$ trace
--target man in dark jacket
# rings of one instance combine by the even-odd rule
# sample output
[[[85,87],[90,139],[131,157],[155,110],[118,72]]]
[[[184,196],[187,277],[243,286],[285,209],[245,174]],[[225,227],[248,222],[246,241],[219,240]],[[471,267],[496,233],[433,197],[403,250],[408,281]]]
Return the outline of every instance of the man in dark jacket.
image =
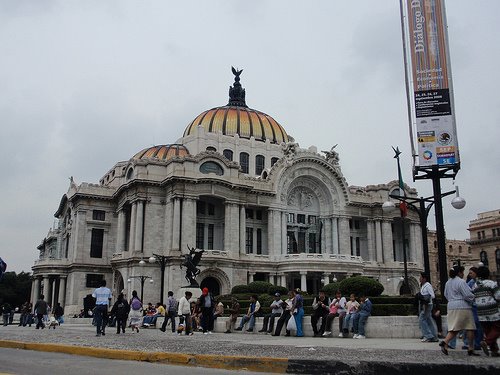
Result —
[[[64,323],[63,314],[64,316],[64,310],[60,303],[58,302],[54,310],[54,316],[55,318],[58,322],[60,324]]]
[[[209,292],[208,288],[203,288],[202,293],[200,297],[200,304],[202,312],[202,321],[201,323],[204,334],[212,333],[214,324],[214,316],[215,302],[212,296]]]
[[[48,311],[48,305],[46,301],[44,301],[44,295],[41,295],[39,300],[36,303],[34,307],[34,311],[37,317],[37,322],[36,329],[42,328],[43,330],[45,327],[45,323],[44,325],[43,319],[44,315],[47,315]]]
[[[130,307],[128,303],[124,297],[123,293],[120,293],[117,300],[113,306],[111,310],[111,315],[116,317],[116,324],[117,334],[120,334],[120,329],[125,334],[125,329],[130,309]]]

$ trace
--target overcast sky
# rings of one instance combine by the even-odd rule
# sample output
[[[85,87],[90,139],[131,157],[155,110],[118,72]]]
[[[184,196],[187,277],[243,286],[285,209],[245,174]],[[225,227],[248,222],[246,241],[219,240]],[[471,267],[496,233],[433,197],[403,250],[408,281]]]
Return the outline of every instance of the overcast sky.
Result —
[[[397,170],[391,146],[399,146],[404,180],[423,196],[432,195],[431,181],[412,181],[399,7],[398,0],[252,1],[126,1],[0,0],[0,154],[2,162],[0,189],[0,254],[12,271],[29,271],[38,254],[36,247],[54,223],[53,215],[69,185],[69,177],[74,176],[75,181],[96,183],[118,161],[127,160],[138,151],[148,146],[175,142],[194,118],[204,110],[228,103],[228,86],[234,81],[230,65],[244,69],[241,79],[249,106],[272,115],[302,147],[317,146],[320,151],[337,144],[342,170],[349,184],[363,186],[396,180]],[[461,212],[450,208],[451,197],[445,198],[444,208],[446,231],[449,238],[468,239],[468,222],[481,212],[500,208],[500,139],[499,70],[500,1],[448,0],[446,4],[458,134],[462,163],[456,182],[468,204]],[[452,180],[442,180],[443,192],[453,188]],[[433,213],[428,226],[434,228]]]

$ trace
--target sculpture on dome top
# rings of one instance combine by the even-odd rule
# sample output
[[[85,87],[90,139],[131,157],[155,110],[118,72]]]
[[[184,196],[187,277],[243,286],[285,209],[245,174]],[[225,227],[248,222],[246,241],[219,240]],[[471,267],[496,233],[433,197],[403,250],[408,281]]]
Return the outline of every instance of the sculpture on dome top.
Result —
[[[229,101],[228,106],[236,106],[247,107],[245,100],[245,89],[241,87],[240,80],[240,76],[243,70],[243,69],[239,70],[232,67],[232,71],[235,77],[234,80],[235,80],[234,85],[229,87]]]

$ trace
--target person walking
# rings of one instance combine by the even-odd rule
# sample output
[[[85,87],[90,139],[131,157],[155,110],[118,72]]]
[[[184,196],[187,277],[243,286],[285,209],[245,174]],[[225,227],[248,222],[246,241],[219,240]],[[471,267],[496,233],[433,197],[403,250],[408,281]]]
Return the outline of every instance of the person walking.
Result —
[[[130,307],[128,303],[124,297],[123,293],[119,293],[117,301],[114,304],[111,310],[111,315],[114,315],[116,319],[116,324],[117,334],[120,334],[120,331],[125,334],[125,328],[127,323],[129,311],[130,311]]]
[[[184,296],[179,299],[178,314],[179,316],[184,318],[184,331],[186,335],[193,335],[192,328],[191,312],[191,308],[190,299],[192,298],[192,294],[190,291],[186,291]]]
[[[171,323],[171,329],[172,333],[175,333],[176,327],[176,322],[175,318],[177,314],[177,302],[172,291],[169,291],[167,301],[165,318],[161,328],[159,329],[163,332],[165,332],[169,319]]]
[[[500,289],[497,282],[490,280],[490,272],[487,267],[482,266],[477,269],[477,285],[474,291],[475,299],[475,303],[477,307],[477,313],[484,335],[484,340],[481,341],[480,345],[486,355],[490,355],[490,351],[493,357],[500,357],[497,341],[500,336]]]
[[[133,290],[131,299],[129,305],[130,305],[129,320],[130,320],[129,324],[132,329],[132,331],[136,330],[137,334],[139,332],[139,328],[142,324],[143,318],[143,306],[142,302],[138,297],[137,291]]]
[[[96,336],[105,336],[105,328],[108,322],[108,308],[112,297],[111,290],[106,287],[106,280],[102,279],[100,283],[100,287],[94,290],[92,297],[96,299],[96,305],[94,311],[94,315],[96,323]]]
[[[63,324],[64,322],[64,317],[63,319],[64,311],[64,310],[60,303],[58,302],[54,310],[54,316],[57,321],[59,324]]]
[[[202,316],[201,317],[201,323],[202,329],[204,334],[212,334],[214,322],[214,318],[215,302],[213,297],[209,291],[206,287],[202,289],[202,294],[200,297],[200,304]]]
[[[463,278],[464,274],[464,267],[456,265],[449,272],[450,279],[446,282],[444,293],[445,297],[448,301],[447,309],[448,311],[448,333],[445,338],[439,345],[443,354],[448,355],[448,345],[451,340],[454,339],[461,330],[466,330],[468,337],[468,356],[477,356],[478,354],[474,352],[474,337],[475,325],[472,310],[472,303],[474,300],[474,295]]]
[[[420,281],[421,287],[419,297],[419,322],[422,333],[422,342],[438,342],[437,333],[436,329],[434,325],[432,317],[433,301],[435,297],[434,291],[431,284],[428,281],[429,277],[426,273],[422,272],[420,276]]]
[[[40,295],[40,299],[35,303],[34,309],[34,313],[35,313],[37,318],[37,322],[36,329],[43,328],[44,330],[45,326],[43,319],[45,314],[46,316],[48,309],[48,305],[46,301],[44,299],[44,294]]]

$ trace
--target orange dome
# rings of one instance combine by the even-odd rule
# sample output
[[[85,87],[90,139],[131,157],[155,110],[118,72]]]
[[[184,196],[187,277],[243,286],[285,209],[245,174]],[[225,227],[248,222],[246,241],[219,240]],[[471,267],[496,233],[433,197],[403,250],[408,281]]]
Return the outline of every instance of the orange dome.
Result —
[[[151,159],[168,160],[174,157],[183,157],[190,154],[187,149],[184,145],[176,144],[168,144],[166,145],[160,145],[147,148],[137,153],[133,157],[133,159]]]

